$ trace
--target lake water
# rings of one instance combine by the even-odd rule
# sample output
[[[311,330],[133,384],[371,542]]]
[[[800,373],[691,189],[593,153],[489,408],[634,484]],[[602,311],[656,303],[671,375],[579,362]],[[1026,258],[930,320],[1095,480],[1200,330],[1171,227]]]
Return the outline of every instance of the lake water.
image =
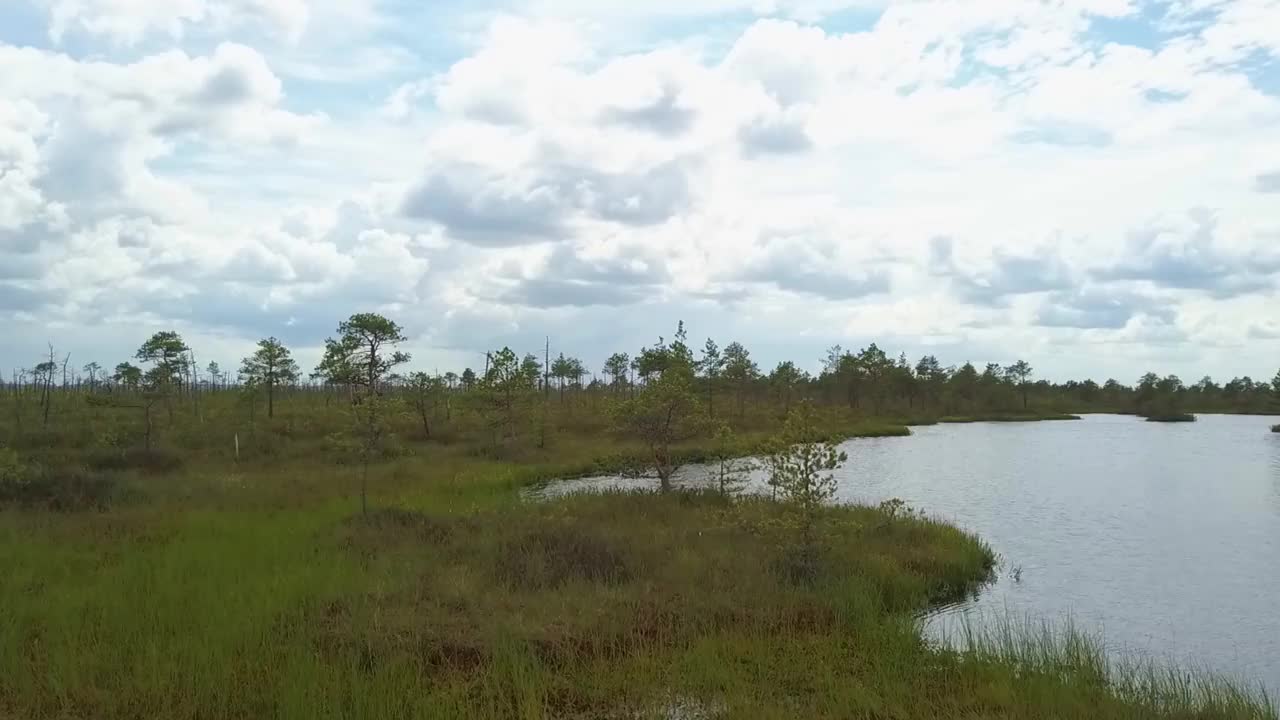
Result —
[[[950,425],[915,428],[913,437],[853,440],[844,445],[850,460],[839,472],[838,500],[873,504],[894,497],[979,534],[1004,558],[999,578],[973,601],[942,609],[929,622],[944,627],[963,616],[977,619],[1009,616],[1072,622],[1081,630],[1100,633],[1113,652],[1174,661],[1186,667],[1204,668],[1280,691],[1280,435],[1269,431],[1276,418],[1202,415],[1195,424],[1152,424],[1130,416],[1091,415],[1074,422]],[[547,490],[556,493],[603,487],[652,487],[657,481],[593,478],[556,483]],[[706,481],[700,468],[691,468],[678,479],[689,486]]]

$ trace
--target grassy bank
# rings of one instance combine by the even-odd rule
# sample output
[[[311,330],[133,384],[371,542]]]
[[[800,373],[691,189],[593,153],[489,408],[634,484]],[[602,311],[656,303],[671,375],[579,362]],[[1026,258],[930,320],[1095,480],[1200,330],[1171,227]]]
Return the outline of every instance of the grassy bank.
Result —
[[[160,519],[127,513],[73,517],[3,516],[0,551],[8,581],[0,589],[6,611],[0,625],[0,715],[8,717],[556,718],[669,717],[674,704],[728,718],[958,717],[1273,718],[1275,714],[1244,694],[1234,703],[1165,692],[1139,698],[1081,663],[1048,665],[1037,645],[940,650],[923,641],[911,616],[930,603],[960,598],[989,575],[993,555],[980,541],[945,524],[869,508],[832,508],[822,517],[826,550],[816,564],[788,550],[793,532],[783,508],[762,499],[728,503],[710,494],[579,496],[534,505],[501,501],[465,511],[441,493],[376,511],[366,520],[334,505],[299,511],[220,511]]]
[[[536,473],[526,475],[527,483],[541,483],[558,479],[570,479],[631,472],[643,467],[650,459],[644,450],[628,447],[623,450],[608,455],[593,457],[584,462],[573,464],[554,463],[541,466]],[[912,434],[908,426],[894,423],[841,423],[823,428],[812,440],[838,443],[854,439],[894,437],[908,437]],[[678,464],[697,464],[713,462],[725,450],[717,447],[707,438],[691,442],[681,443],[672,450]],[[773,441],[773,435],[765,432],[750,432],[736,437],[728,452],[737,457],[754,457],[766,453]]]
[[[28,526],[25,541],[6,536],[3,642],[0,714],[21,718],[70,717],[605,717],[649,710],[674,696],[749,708],[774,694],[761,683],[772,671],[774,644],[795,660],[810,648],[858,662],[849,679],[889,672],[899,655],[924,652],[908,630],[884,625],[884,617],[964,592],[987,573],[992,556],[979,542],[943,525],[888,519],[870,510],[834,510],[829,514],[830,550],[814,585],[793,582],[797,560],[786,554],[779,508],[761,501],[729,505],[707,495],[574,498],[535,506],[508,505],[471,513],[400,509],[376,511],[368,521],[328,509],[306,513],[193,516],[151,531],[98,517],[79,530],[60,519]],[[833,708],[820,692],[824,679],[814,678],[803,688],[812,709]],[[876,643],[844,648],[833,633]]]
[[[1197,416],[1190,413],[1168,413],[1166,414],[1156,414],[1144,416],[1147,422],[1174,423],[1181,423],[1196,422]]]
[[[1091,711],[1082,701],[1091,702],[1101,717],[1165,717],[1188,718],[1223,717],[1276,718],[1277,710],[1264,691],[1240,683],[1131,656],[1117,659],[1109,654],[1101,636],[1080,631],[1069,622],[1062,625],[1007,615],[986,619],[983,623],[965,622],[945,642],[948,647],[958,648],[966,657],[999,667],[1016,669],[1020,680],[1038,696],[1050,698],[1063,709],[1059,717],[1074,716],[1087,717]]]
[[[1049,412],[1041,412],[1037,413],[991,413],[961,416],[946,416],[939,418],[937,422],[945,424],[963,424],[985,422],[1025,422],[1081,420],[1080,416],[1072,414]]]

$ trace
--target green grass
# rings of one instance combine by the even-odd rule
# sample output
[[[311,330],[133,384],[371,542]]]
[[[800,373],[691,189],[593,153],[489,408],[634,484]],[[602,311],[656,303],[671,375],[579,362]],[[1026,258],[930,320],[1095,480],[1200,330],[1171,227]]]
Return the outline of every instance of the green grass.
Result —
[[[331,438],[346,423],[340,404],[304,395],[279,403],[277,418],[247,423],[244,408],[221,397],[206,398],[199,417],[180,406],[173,425],[159,423],[160,450],[148,456],[130,449],[137,418],[124,410],[60,404],[49,427],[0,428],[13,443],[5,461],[51,478],[88,477],[111,489],[105,509],[66,513],[12,503],[0,515],[0,718],[663,718],[671,707],[710,710],[725,718],[1047,718],[1052,717],[1275,718],[1256,697],[1230,708],[1201,696],[1179,706],[1140,701],[1121,686],[1079,673],[1050,680],[1022,669],[1029,658],[940,649],[924,639],[915,620],[924,608],[972,593],[990,574],[992,552],[979,540],[947,524],[863,507],[831,508],[822,519],[824,550],[817,565],[794,551],[796,531],[787,508],[760,498],[731,502],[707,493],[596,495],[524,503],[520,489],[553,478],[615,471],[644,457],[640,447],[610,432],[600,410],[584,404],[553,408],[544,448],[532,419],[516,441],[494,445],[476,419],[461,411],[426,441],[411,416],[395,418],[387,454],[370,468],[372,512],[367,521],[356,512],[359,469]],[[819,436],[831,438],[909,435],[906,425],[831,410],[820,418]],[[736,418],[738,453],[757,453],[778,429],[779,414],[760,409]],[[688,461],[710,457],[710,439],[700,437],[676,449]],[[1151,690],[1157,699],[1181,689],[1163,684]]]
[[[1224,717],[1276,718],[1279,711],[1265,690],[1203,672],[1181,669],[1172,664],[1130,656],[1117,659],[1108,655],[1102,636],[1083,633],[1068,621],[1065,625],[1002,616],[975,623],[966,619],[954,635],[944,639],[944,646],[957,649],[966,660],[1015,672],[1022,692],[1044,698],[1057,705],[1064,716],[1096,714],[1107,717],[1173,717],[1183,718]]]
[[[819,584],[797,586],[786,580],[788,527],[781,507],[758,499],[729,504],[712,495],[583,496],[534,505],[506,503],[469,513],[434,510],[379,510],[367,521],[334,506],[301,512],[193,513],[162,524],[137,518],[5,518],[2,563],[8,572],[0,597],[6,609],[0,629],[0,715],[27,718],[60,717],[599,717],[610,712],[637,710],[673,691],[706,698],[724,668],[698,665],[700,653],[732,653],[739,643],[823,644],[826,635],[864,626],[877,632],[885,614],[908,613],[935,599],[954,598],[985,578],[993,558],[982,543],[940,523],[888,520],[875,510],[849,508],[828,512],[829,546]],[[698,671],[672,675],[674,667],[693,664]]]
[[[719,717],[1276,718],[1263,699],[1232,686],[1152,669],[1154,681],[1101,664],[1096,648],[1052,645],[1010,634],[964,652],[937,648],[922,639],[914,618],[923,607],[964,597],[989,575],[994,557],[979,540],[943,523],[860,507],[832,508],[822,517],[826,547],[813,583],[794,582],[788,511],[761,498],[730,503],[712,494],[583,495],[537,504],[501,502],[461,513],[441,496],[422,496],[364,519],[337,505],[294,511],[192,513],[166,521],[134,516],[4,517],[0,644],[0,716],[28,718],[368,717],[533,718],[657,717],[670,704],[720,709]]]

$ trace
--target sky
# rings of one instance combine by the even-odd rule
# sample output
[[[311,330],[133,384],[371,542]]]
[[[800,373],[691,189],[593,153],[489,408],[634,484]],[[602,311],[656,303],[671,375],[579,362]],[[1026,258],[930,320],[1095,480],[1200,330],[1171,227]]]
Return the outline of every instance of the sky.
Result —
[[[935,355],[945,364],[1030,361],[1040,377],[1136,380],[1143,372],[1271,378],[1280,357],[1280,0],[527,0],[3,0],[0,4],[0,368],[32,367],[52,344],[75,365],[126,361],[151,332],[174,328],[207,360],[233,368],[260,337],[279,336],[308,369],[340,320],[356,312],[381,312],[404,326],[416,369],[444,371],[483,366],[484,351],[501,347],[580,356],[594,371],[612,351],[635,352],[685,321],[692,343],[742,341],[765,370],[787,358],[812,372],[829,345]]]

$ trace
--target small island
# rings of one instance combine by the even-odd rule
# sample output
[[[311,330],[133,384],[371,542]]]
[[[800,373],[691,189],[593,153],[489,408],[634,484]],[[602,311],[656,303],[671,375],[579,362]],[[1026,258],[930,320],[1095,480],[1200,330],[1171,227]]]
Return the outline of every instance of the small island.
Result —
[[[1195,414],[1179,412],[1163,413],[1148,415],[1145,418],[1147,422],[1176,423],[1196,422],[1197,418]]]
[[[1137,414],[1145,418],[1147,422],[1172,423],[1183,423],[1196,422],[1197,418],[1194,414],[1184,411],[1184,404],[1187,394],[1186,387],[1176,375],[1170,375],[1162,379],[1154,373],[1148,373],[1140,380],[1135,392],[1135,402]]]
[[[1271,428],[1271,432],[1276,433],[1280,433],[1280,424],[1276,424],[1278,425],[1273,425]]]

